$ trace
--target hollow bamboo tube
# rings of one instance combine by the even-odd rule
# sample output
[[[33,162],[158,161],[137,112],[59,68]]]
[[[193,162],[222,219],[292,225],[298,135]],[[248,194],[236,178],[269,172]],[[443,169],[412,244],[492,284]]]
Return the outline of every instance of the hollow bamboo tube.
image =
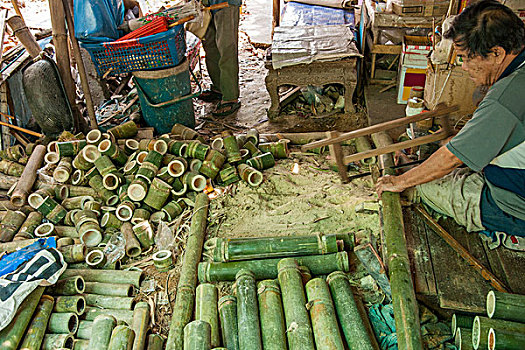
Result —
[[[473,323],[472,332],[472,341],[474,349],[487,349],[488,345],[488,334],[490,329],[493,328],[497,331],[501,330],[514,333],[520,333],[525,334],[525,324],[516,322],[494,319],[489,318],[480,316],[476,316]]]
[[[470,329],[471,331],[474,320],[474,316],[458,314],[453,314],[451,322],[451,332],[454,337],[455,333],[458,328],[463,328]]]
[[[350,283],[346,274],[340,271],[337,271],[330,274],[327,279],[337,314],[344,336],[349,347],[358,350],[371,350],[375,349],[363,321],[357,306],[355,302],[355,298],[351,289]]]
[[[218,302],[218,309],[220,320],[223,345],[232,350],[239,350],[238,332],[237,315],[237,300],[235,296],[231,295],[227,295],[220,298]]]
[[[130,222],[124,222],[121,228],[121,231],[125,239],[126,243],[125,247],[126,255],[130,257],[135,257],[141,254],[142,251],[140,243],[134,233]]]
[[[69,334],[46,334],[42,346],[42,350],[48,350],[67,349],[71,349],[74,341],[73,337]]]
[[[115,309],[132,310],[135,303],[134,298],[130,297],[120,297],[103,295],[91,294],[82,294],[86,301],[86,305],[96,307],[108,309]]]
[[[47,295],[43,295],[40,300],[32,319],[30,324],[28,326],[23,339],[20,345],[20,350],[39,350],[43,341],[48,322],[52,312],[54,300],[53,297]]]
[[[20,211],[8,211],[4,217],[0,225],[0,242],[8,242],[12,241],[14,237],[26,219],[26,215]]]
[[[343,342],[340,333],[334,307],[328,286],[325,280],[320,278],[316,278],[309,281],[305,286],[308,299],[308,305],[312,323],[316,348],[319,350],[327,349],[326,350],[344,349]]]
[[[382,205],[383,227],[386,244],[387,257],[393,304],[398,341],[399,347],[405,349],[423,350],[418,308],[410,269],[410,265],[404,230],[402,212],[399,193],[388,192],[384,192],[381,197]]]
[[[458,350],[473,350],[474,348],[472,344],[472,333],[471,329],[465,328],[460,328],[458,327],[455,333],[454,340],[454,344]]]
[[[133,313],[133,323],[131,327],[135,334],[135,337],[133,343],[133,350],[144,350],[146,345],[147,333],[149,328],[150,318],[150,308],[148,302],[140,302],[136,304]]]
[[[58,237],[63,237],[80,238],[80,234],[79,233],[75,228],[76,227],[68,226],[55,226],[55,231]]]
[[[19,181],[19,177],[15,176],[11,176],[3,174],[0,174],[0,189],[4,190],[8,190]]]
[[[0,243],[0,252],[11,253],[17,250],[28,246],[39,240],[36,238],[32,239],[29,239],[13,241],[12,242]]]
[[[314,344],[313,334],[309,319],[308,312],[306,309],[306,299],[303,287],[302,277],[296,260],[292,258],[284,258],[278,264],[278,277],[281,288],[283,304],[287,330],[287,337],[290,350],[309,349],[314,349]]]
[[[328,235],[319,234],[315,235],[291,237],[290,236],[282,237],[246,238],[215,238],[206,242],[205,247],[214,247],[208,251],[215,262],[221,262],[279,257],[285,257],[337,253],[338,248],[336,235]]]
[[[19,307],[12,321],[4,328],[0,332],[0,348],[3,350],[16,350],[18,347],[31,320],[31,318],[44,292],[44,287],[38,287],[29,294]]]
[[[90,350],[89,345],[89,340],[83,339],[74,339],[73,344],[73,350]]]
[[[75,295],[71,296],[61,296],[57,297],[55,303],[53,307],[53,311],[59,313],[63,313],[72,312],[78,315],[82,315],[84,312],[86,307],[86,303],[85,298],[79,295]]]
[[[133,296],[133,287],[131,284],[111,283],[85,282],[85,292],[90,294],[94,294],[110,296],[129,297]]]
[[[73,334],[77,332],[78,326],[79,321],[76,313],[52,313],[47,327],[47,334]]]
[[[21,207],[27,203],[27,198],[35,182],[37,174],[37,170],[41,167],[44,157],[46,150],[45,146],[41,145],[35,146],[35,148],[29,159],[28,163],[25,167],[20,179],[17,184],[15,189],[11,197],[11,203],[17,207]]]
[[[488,340],[488,350],[522,350],[524,346],[525,342],[525,334],[521,333],[508,332],[504,330],[496,330],[491,328],[489,331]]]
[[[93,321],[91,329],[91,336],[89,342],[89,349],[107,349],[109,344],[112,332],[116,325],[117,321],[113,316],[107,315],[98,315]]]
[[[196,320],[189,323],[185,326],[183,331],[184,341],[184,346],[180,349],[187,350],[206,350],[211,349],[211,329],[210,325],[206,322],[201,320]]]
[[[30,212],[26,219],[13,239],[14,240],[18,240],[29,239],[34,238],[34,232],[36,228],[41,224],[43,217],[42,213],[36,212]]]
[[[286,331],[282,306],[281,293],[277,280],[263,280],[258,283],[258,300],[263,348],[266,350],[279,350],[287,348],[286,341]]]
[[[87,344],[89,347],[89,340],[91,336],[93,321],[80,320],[79,325],[76,335],[76,338],[81,339],[88,340],[88,344]]]
[[[97,316],[102,315],[108,315],[114,317],[118,321],[124,322],[131,326],[133,318],[133,312],[129,310],[115,309],[102,309],[94,307],[87,306],[85,311],[84,318],[85,320],[94,321]]]
[[[219,318],[218,320],[218,291],[215,285],[205,283],[197,286],[196,291],[195,319],[204,321],[211,325],[211,346],[215,347],[220,345]]]
[[[117,325],[113,331],[111,337],[110,342],[108,346],[108,350],[129,350],[133,348],[133,344],[135,336],[134,331],[129,327],[125,325]]]
[[[65,277],[63,274],[58,282],[53,286],[49,290],[51,294],[56,295],[62,295],[71,296],[83,293],[85,288],[85,282],[82,276],[74,275],[70,277]]]
[[[21,15],[15,15],[17,16],[12,16],[6,20],[13,31],[13,32],[26,49],[29,54],[33,59],[39,56],[40,52],[42,51],[35,38],[31,33],[26,25],[24,20]]]
[[[0,163],[0,171],[5,174],[9,176],[17,177],[19,178],[22,174],[24,170],[24,166],[15,162],[6,160],[1,160]]]
[[[186,250],[184,254],[181,272],[177,288],[177,292],[167,341],[166,350],[179,350],[183,348],[184,328],[191,319],[194,305],[194,292],[197,279],[197,267],[201,257],[203,244],[206,231],[206,226],[208,214],[209,200],[207,194],[201,193],[196,198],[195,205],[190,227],[190,231],[186,245]]]
[[[243,350],[254,349],[262,349],[262,345],[259,319],[258,314],[256,284],[254,275],[251,271],[245,270],[240,270],[236,276],[236,284],[237,305],[238,329],[239,349]]]
[[[512,294],[495,291],[489,291],[487,295],[486,307],[487,311],[487,315],[491,318],[501,319],[518,322],[525,323],[525,295]]]
[[[72,263],[83,262],[86,257],[87,250],[85,245],[81,244],[77,244],[73,245],[70,245],[62,247],[58,249],[62,254],[64,258],[64,260],[68,263]]]
[[[89,282],[114,283],[120,283],[131,284],[136,287],[139,288],[143,277],[143,273],[136,271],[103,270],[80,269],[68,269],[62,274],[61,278],[66,278],[74,276],[79,276],[83,277],[84,281]]]
[[[275,279],[278,275],[278,270],[277,266],[281,258],[275,258],[271,259],[263,259],[243,261],[228,262],[224,263],[206,262],[200,263],[198,269],[198,278],[201,283],[216,281],[231,281],[235,280],[235,274],[241,269],[247,269],[254,273],[257,280],[270,279]],[[340,270],[345,272],[349,271],[348,253],[343,251],[334,254],[316,255],[295,257],[300,266],[307,266],[313,275],[323,275]]]

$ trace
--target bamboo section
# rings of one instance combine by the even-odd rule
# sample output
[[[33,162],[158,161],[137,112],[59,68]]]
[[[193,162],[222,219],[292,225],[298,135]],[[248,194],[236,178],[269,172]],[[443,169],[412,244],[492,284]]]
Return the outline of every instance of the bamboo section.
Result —
[[[489,330],[488,341],[488,350],[522,350],[524,346],[525,342],[525,334],[519,333],[508,332],[504,330],[496,330],[492,328]]]
[[[251,271],[245,270],[240,270],[236,276],[237,313],[238,323],[238,332],[239,350],[262,350],[260,327],[257,304],[257,296],[255,276]]]
[[[488,337],[489,331],[492,327],[496,331],[502,331],[514,333],[518,333],[525,334],[525,324],[509,321],[494,319],[489,318],[480,316],[475,316],[474,323],[472,329],[472,342],[474,349],[487,349],[488,345]]]
[[[194,212],[191,222],[190,231],[187,241],[182,266],[181,272],[177,288],[177,292],[167,341],[166,350],[179,350],[183,349],[184,333],[184,328],[191,319],[193,311],[195,294],[195,288],[197,280],[197,267],[201,257],[205,234],[208,214],[209,199],[206,194],[202,193],[197,196],[195,203]]]
[[[48,322],[52,312],[54,300],[51,296],[43,295],[41,299],[30,323],[20,346],[20,350],[39,350],[43,341]]]
[[[487,303],[486,301],[487,314],[489,318],[493,318],[525,323],[525,295],[512,294],[495,291],[490,291],[487,295]]]
[[[239,350],[238,334],[237,311],[237,300],[235,296],[231,295],[227,295],[220,298],[218,302],[218,306],[223,344],[225,347],[231,350]]]
[[[275,280],[263,280],[258,283],[258,299],[262,341],[264,350],[279,350],[287,348],[286,341],[286,331],[282,306],[281,293],[278,282]]]
[[[27,203],[27,198],[35,182],[37,175],[37,171],[41,166],[46,152],[46,148],[42,145],[35,146],[35,148],[29,159],[28,163],[25,167],[20,179],[11,197],[11,203],[17,207],[21,207]]]
[[[196,296],[195,319],[204,321],[211,325],[211,346],[216,347],[220,345],[220,337],[218,313],[218,291],[216,286],[211,284],[205,283],[207,284],[200,284],[196,290]]]

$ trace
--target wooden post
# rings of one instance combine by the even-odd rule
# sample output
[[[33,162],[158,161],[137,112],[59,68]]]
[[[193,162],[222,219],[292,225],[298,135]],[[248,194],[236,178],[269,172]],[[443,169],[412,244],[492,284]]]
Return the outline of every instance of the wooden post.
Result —
[[[67,23],[67,27],[70,35],[70,40],[73,48],[73,52],[81,80],[82,87],[84,94],[89,117],[89,122],[91,129],[97,129],[98,127],[96,119],[94,107],[90,90],[88,82],[87,74],[85,68],[82,58],[79,45],[74,35],[74,23],[70,7],[68,0],[62,0],[64,10]]]
[[[280,24],[280,0],[273,0],[273,12],[272,31],[272,39],[275,27],[279,26]]]
[[[341,183],[348,183],[349,179],[346,165],[344,161],[344,157],[341,144],[339,143],[335,143],[329,145],[330,154],[337,166],[339,174],[341,178]],[[330,131],[326,133],[329,139],[336,138],[341,134],[337,131]]]

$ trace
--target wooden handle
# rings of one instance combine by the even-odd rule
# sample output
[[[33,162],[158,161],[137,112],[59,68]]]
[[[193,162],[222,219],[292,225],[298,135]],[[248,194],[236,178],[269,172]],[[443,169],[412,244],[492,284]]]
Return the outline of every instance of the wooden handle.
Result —
[[[206,7],[202,8],[205,10],[216,10],[229,7],[229,3],[228,2],[225,2],[221,3],[213,5]]]
[[[42,51],[35,38],[26,25],[24,21],[20,16],[16,15],[6,19],[13,32],[18,39],[26,49],[32,58],[35,58],[39,56],[41,51]]]

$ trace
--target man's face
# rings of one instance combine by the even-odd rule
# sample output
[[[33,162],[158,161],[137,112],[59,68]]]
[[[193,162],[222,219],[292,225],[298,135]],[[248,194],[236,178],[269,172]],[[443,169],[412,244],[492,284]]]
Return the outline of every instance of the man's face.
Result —
[[[497,56],[492,52],[485,57],[479,55],[477,56],[469,57],[467,52],[454,44],[454,47],[457,53],[458,58],[462,61],[462,67],[470,76],[477,86],[490,86],[494,84],[501,73],[501,63]]]

